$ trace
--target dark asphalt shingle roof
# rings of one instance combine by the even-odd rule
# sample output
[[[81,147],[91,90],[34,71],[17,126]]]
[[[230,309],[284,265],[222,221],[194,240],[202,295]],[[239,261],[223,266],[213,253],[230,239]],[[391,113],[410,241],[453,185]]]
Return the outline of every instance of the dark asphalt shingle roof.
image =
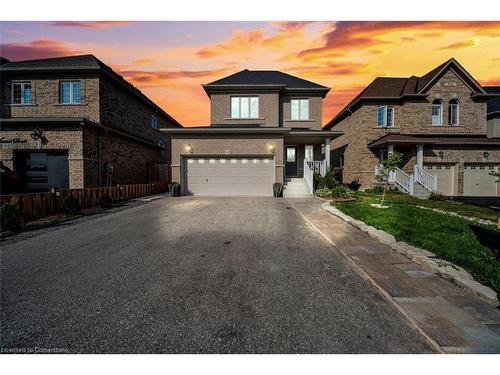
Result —
[[[487,112],[488,114],[498,112],[500,112],[500,86],[493,86],[489,87],[485,87],[486,92],[490,94],[498,94],[499,96],[487,102]]]
[[[471,77],[456,60],[452,58],[441,64],[421,77],[414,76],[408,77],[377,77],[339,112],[324,128],[327,129],[334,125],[348,112],[347,110],[357,105],[361,100],[378,99],[382,98],[387,99],[399,99],[406,96],[419,95],[424,95],[426,86],[442,72],[445,67],[454,65],[461,74],[466,76],[473,84],[478,85],[478,90],[482,90],[478,83]]]
[[[288,89],[330,89],[327,87],[280,71],[262,70],[251,70],[245,69],[245,70],[238,72],[218,80],[212,82],[204,86],[219,85],[276,85],[283,86]]]
[[[59,71],[73,71],[89,70],[98,72],[101,71],[106,73],[117,81],[123,86],[139,97],[142,100],[169,119],[173,126],[182,127],[182,125],[170,115],[150,99],[140,90],[130,83],[124,77],[117,73],[110,67],[91,54],[79,55],[41,59],[18,61],[11,61],[5,62],[6,58],[2,58],[4,63],[0,66],[0,72],[33,72],[42,71],[46,72]]]
[[[11,61],[1,66],[1,70],[40,69],[50,69],[73,68],[79,68],[98,69],[106,65],[92,55],[77,55],[75,56],[70,56],[51,58],[30,60],[18,61]]]

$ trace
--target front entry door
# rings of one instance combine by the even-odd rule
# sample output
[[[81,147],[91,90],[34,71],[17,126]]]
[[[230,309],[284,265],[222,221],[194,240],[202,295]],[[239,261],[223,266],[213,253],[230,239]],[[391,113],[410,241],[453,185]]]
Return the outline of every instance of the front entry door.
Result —
[[[285,175],[289,177],[296,177],[297,175],[298,166],[297,157],[297,147],[295,146],[286,146],[285,153]]]

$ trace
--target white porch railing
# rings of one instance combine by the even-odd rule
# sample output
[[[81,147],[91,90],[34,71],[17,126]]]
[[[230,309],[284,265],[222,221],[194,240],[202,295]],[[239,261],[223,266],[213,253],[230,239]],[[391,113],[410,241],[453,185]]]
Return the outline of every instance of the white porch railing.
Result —
[[[408,193],[411,195],[413,195],[414,180],[413,175],[405,173],[402,169],[396,168],[395,172],[389,172],[385,180],[389,182],[396,183],[401,187]],[[384,167],[381,165],[377,165],[375,168],[375,175],[377,175],[384,171]]]
[[[307,162],[305,159],[304,161],[303,176],[308,186],[309,190],[311,194],[314,194],[313,187],[313,174],[314,172],[312,168],[311,170],[309,163],[311,162]]]
[[[321,160],[323,161],[308,161],[306,162],[311,170],[318,173],[322,176],[323,176],[326,174],[327,168],[327,164],[325,160]]]
[[[414,178],[413,175],[405,173],[404,171],[398,168],[397,167],[394,173],[394,182],[395,182],[411,195],[413,195],[414,182]]]
[[[419,167],[416,165],[414,165],[414,171],[415,181],[421,184],[422,186],[431,191],[434,192],[437,190],[437,176],[433,175],[430,174],[423,169]]]

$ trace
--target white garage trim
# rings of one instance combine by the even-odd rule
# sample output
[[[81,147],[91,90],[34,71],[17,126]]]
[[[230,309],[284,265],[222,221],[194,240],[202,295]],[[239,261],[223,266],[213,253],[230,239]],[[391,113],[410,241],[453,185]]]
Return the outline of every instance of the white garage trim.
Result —
[[[275,167],[274,156],[252,155],[191,155],[189,156],[184,156],[182,161],[183,191],[185,195],[210,196],[252,196],[273,197],[273,184],[275,180]]]

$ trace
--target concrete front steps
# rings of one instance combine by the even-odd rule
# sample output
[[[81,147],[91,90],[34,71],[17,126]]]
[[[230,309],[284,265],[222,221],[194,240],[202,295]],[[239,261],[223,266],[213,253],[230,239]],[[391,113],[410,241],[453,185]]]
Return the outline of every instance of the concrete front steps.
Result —
[[[427,199],[430,195],[430,191],[423,187],[420,183],[416,182],[414,182],[413,193],[412,197],[413,196],[416,198],[423,199]],[[397,188],[397,189],[406,194],[408,194],[407,191],[402,188],[399,184],[395,183],[391,184]]]
[[[314,196],[310,192],[307,184],[304,178],[286,178],[285,183],[283,187],[283,197],[288,198],[302,198]]]

